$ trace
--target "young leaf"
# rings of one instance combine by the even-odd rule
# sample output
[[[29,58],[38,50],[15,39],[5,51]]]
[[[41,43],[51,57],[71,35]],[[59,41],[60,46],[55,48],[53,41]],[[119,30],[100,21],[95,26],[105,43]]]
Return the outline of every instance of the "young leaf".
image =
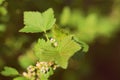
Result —
[[[54,57],[58,55],[55,53],[58,53],[55,47],[52,46],[50,42],[47,41],[47,43],[45,40],[41,39],[39,39],[37,44],[36,44],[34,49],[35,51],[36,56],[38,57],[40,61],[54,61]]]
[[[67,36],[69,37],[65,37],[62,41],[60,41],[57,51],[58,49],[59,55],[58,59],[57,57],[56,60],[57,58],[56,64],[57,62],[60,66],[61,65],[62,68],[67,68],[69,58],[75,54],[75,52],[79,51],[81,48],[81,46],[74,41],[72,40],[72,36]]]
[[[24,28],[19,31],[21,32],[27,32],[36,33],[41,32],[45,32],[50,29],[52,28],[55,23],[56,19],[54,17],[53,10],[54,9],[50,8],[49,9],[42,13],[38,12],[34,12],[28,11],[30,12],[24,12],[24,21],[25,27]]]
[[[12,80],[29,80],[24,77],[17,77]]]
[[[62,38],[64,39],[58,42],[58,46],[57,47],[53,47],[50,42],[45,42],[44,40],[40,39],[39,40],[35,47],[35,52],[40,61],[53,61],[60,66],[65,69],[66,68],[67,68],[69,58],[75,54],[75,52],[76,52],[81,49],[81,46],[74,41],[73,41],[71,36],[66,36],[68,37]]]
[[[16,69],[9,67],[4,67],[4,69],[1,73],[2,75],[7,76],[15,76],[19,75],[18,71]]]

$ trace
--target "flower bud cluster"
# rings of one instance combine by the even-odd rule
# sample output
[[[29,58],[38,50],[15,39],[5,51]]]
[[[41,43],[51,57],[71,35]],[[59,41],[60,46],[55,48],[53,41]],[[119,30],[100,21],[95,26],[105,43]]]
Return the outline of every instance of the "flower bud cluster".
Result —
[[[55,48],[56,46],[57,48],[58,44],[54,38],[51,38],[50,41]]]
[[[37,62],[35,66],[30,65],[27,69],[27,72],[23,72],[23,76],[31,80],[40,80],[40,76],[41,72],[43,74],[47,74],[45,73],[49,72],[49,71],[51,67],[53,71],[54,70],[59,66],[55,65],[55,63],[53,62]]]

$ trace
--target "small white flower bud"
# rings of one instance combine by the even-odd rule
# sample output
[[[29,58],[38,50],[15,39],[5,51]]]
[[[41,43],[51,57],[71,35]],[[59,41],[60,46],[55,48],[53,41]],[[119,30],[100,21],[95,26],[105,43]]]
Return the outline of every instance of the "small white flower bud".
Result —
[[[29,75],[25,72],[21,73],[23,74],[23,76],[27,77]]]
[[[51,38],[50,41],[52,43],[56,41],[54,38]]]
[[[54,46],[57,47],[58,45],[57,41],[56,43],[55,41]]]

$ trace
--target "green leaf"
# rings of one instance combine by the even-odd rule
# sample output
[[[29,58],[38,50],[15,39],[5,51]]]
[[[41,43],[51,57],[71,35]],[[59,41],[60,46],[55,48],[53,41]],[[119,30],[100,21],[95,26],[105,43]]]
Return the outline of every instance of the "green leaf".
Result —
[[[47,41],[46,43],[43,39],[39,39],[39,40],[35,47],[35,51],[36,55],[39,59],[41,61],[53,61],[60,66],[65,69],[66,68],[67,68],[69,58],[75,54],[75,52],[76,52],[81,49],[81,46],[73,40],[72,41],[72,37],[70,36],[68,36],[62,39],[63,40],[58,41],[58,46],[57,47],[53,47],[50,42]]]
[[[31,57],[27,55],[22,55],[24,56],[20,56],[19,59],[19,63],[22,68],[26,68],[30,65],[35,63],[35,59],[34,58],[33,59],[31,55]]]
[[[51,36],[49,37],[52,37],[56,39],[57,40],[62,40],[66,35],[67,37],[67,32],[56,25],[55,24],[54,28],[52,28],[51,32]]]
[[[65,37],[62,41],[60,41],[57,51],[58,49],[59,55],[59,57],[55,58],[58,60],[54,62],[58,63],[62,68],[67,68],[69,58],[73,56],[75,53],[76,52],[80,50],[81,48],[81,46],[79,44],[72,40],[72,36],[67,36],[69,37]]]
[[[81,41],[79,41],[82,46],[83,46],[83,50],[82,51],[84,52],[88,52],[89,48],[89,46],[85,43]]]
[[[7,11],[6,8],[1,6],[0,9],[0,15],[4,16],[7,15]]]
[[[2,75],[7,76],[15,76],[19,75],[18,71],[16,69],[9,67],[4,67],[4,69],[1,73]]]
[[[18,60],[19,64],[22,68],[26,68],[30,65],[35,64],[37,60],[36,61],[36,57],[33,51],[33,49],[29,49],[31,50],[26,50],[28,51],[24,54],[20,56],[19,56]]]
[[[37,44],[36,44],[34,49],[35,51],[36,56],[38,57],[40,61],[54,61],[54,57],[58,55],[55,53],[58,53],[56,49],[56,48],[53,47],[49,41],[46,42],[45,40],[41,39],[39,39]]]
[[[88,52],[89,48],[88,44],[84,43],[86,42],[81,41],[76,37],[74,37],[74,40],[80,44],[82,45],[82,52]]]
[[[50,8],[49,9],[42,13],[38,12],[33,12],[31,11],[27,12],[29,11],[24,12],[24,21],[25,27],[24,28],[19,31],[21,32],[27,32],[36,33],[41,32],[45,32],[50,29],[52,28],[55,23],[56,19],[54,17],[53,10],[54,9]]]
[[[29,80],[24,77],[17,77],[12,80]]]
[[[60,18],[60,24],[64,26],[68,24],[68,23],[71,18],[71,12],[69,7],[65,7],[63,10],[63,11]]]

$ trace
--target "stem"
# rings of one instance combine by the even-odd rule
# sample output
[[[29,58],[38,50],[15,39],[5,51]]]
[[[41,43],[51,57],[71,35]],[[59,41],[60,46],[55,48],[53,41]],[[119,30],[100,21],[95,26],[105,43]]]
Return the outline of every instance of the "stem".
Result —
[[[47,39],[48,42],[49,40],[49,39],[46,33],[46,31],[44,31],[46,39]]]

